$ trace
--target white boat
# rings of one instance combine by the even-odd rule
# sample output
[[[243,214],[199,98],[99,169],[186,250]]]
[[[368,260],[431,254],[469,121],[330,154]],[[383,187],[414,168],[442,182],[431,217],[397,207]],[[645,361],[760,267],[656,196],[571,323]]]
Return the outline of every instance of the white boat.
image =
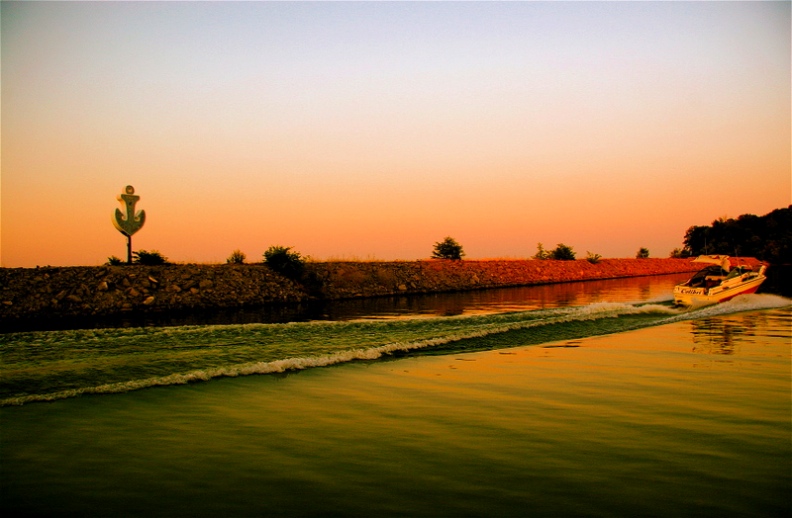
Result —
[[[695,274],[687,282],[674,286],[674,305],[691,306],[695,307],[723,302],[743,294],[754,293],[766,279],[764,273],[768,265],[754,258],[738,258],[721,255],[704,255],[696,258],[692,262],[705,263],[709,265]]]

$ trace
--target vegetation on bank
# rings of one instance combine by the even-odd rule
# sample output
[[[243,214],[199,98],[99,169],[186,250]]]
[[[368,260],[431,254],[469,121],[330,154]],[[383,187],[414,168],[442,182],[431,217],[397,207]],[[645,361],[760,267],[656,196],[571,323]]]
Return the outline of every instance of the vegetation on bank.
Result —
[[[736,218],[720,218],[714,221],[708,226],[691,226],[687,231],[684,238],[684,247],[679,253],[679,257],[694,257],[699,255],[712,254],[752,257],[774,264],[792,264],[792,204],[789,207],[775,210],[763,216],[744,214]]]
[[[559,242],[556,248],[550,251],[545,250],[542,243],[537,243],[537,251],[533,258],[539,260],[546,260],[550,259],[555,260],[575,260],[576,254],[573,249],[574,248]],[[588,261],[593,263],[591,264],[596,264],[596,262]]]
[[[237,249],[232,252],[232,253],[226,260],[226,264],[244,264],[246,259],[246,255],[241,250]]]
[[[755,257],[773,264],[792,264],[792,205],[786,208],[775,210],[763,216],[744,214],[735,219],[722,217],[714,221],[708,226],[690,226],[685,234],[683,248],[677,248],[670,252],[669,258],[685,258],[708,254],[718,254]],[[311,259],[295,251],[291,247],[271,246],[264,254],[264,264],[274,271],[294,280],[300,279],[303,274],[305,263]],[[450,236],[435,243],[431,255],[432,259],[460,261],[466,254],[461,244]],[[540,260],[556,260],[567,261],[576,259],[576,254],[572,246],[560,243],[552,250],[545,250],[541,242],[537,244],[537,252],[530,258]],[[167,258],[158,251],[139,250],[133,253],[133,264],[146,265],[170,264]],[[238,248],[226,260],[226,264],[245,265],[246,255]],[[603,257],[599,254],[587,251],[585,259],[592,264],[598,264]],[[649,249],[641,246],[634,256],[638,259],[650,258]],[[110,256],[106,265],[123,265],[128,263],[115,256]]]
[[[272,270],[290,279],[296,280],[303,276],[305,265],[305,260],[297,251],[292,251],[292,247],[272,246],[264,253],[264,263]]]
[[[435,243],[431,258],[437,259],[458,260],[460,261],[465,254],[463,248],[458,242],[451,237],[446,237],[443,241]]]
[[[132,263],[141,265],[150,266],[163,265],[170,264],[167,258],[157,250],[150,251],[142,250],[132,252]],[[106,264],[109,265],[116,266],[126,264],[123,260],[115,256],[110,256]]]
[[[597,254],[590,252],[587,251],[587,255],[586,259],[589,263],[594,264],[598,264],[602,258],[601,254]]]

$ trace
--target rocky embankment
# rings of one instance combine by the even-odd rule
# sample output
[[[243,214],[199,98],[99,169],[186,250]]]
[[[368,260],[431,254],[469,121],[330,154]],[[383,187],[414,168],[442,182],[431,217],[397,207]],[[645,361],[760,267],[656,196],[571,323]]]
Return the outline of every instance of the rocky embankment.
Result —
[[[108,316],[128,312],[166,311],[284,304],[316,299],[337,299],[480,289],[690,272],[698,269],[686,259],[604,259],[594,265],[584,260],[570,261],[505,260],[481,261],[318,262],[306,264],[305,281],[296,282],[280,276],[263,265],[192,265],[17,268],[0,268],[0,323],[32,318]]]

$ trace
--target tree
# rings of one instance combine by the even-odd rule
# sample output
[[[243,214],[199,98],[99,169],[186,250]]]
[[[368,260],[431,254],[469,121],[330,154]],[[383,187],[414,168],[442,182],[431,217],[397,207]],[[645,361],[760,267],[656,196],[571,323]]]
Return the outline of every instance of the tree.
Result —
[[[572,247],[559,243],[556,248],[550,252],[550,259],[561,260],[575,260],[575,253]]]
[[[461,245],[457,241],[450,237],[446,237],[443,241],[435,243],[432,258],[438,259],[461,260],[465,254]]]
[[[304,269],[305,261],[298,252],[292,252],[291,247],[275,246],[270,246],[264,254],[264,261],[267,266],[274,271],[292,280],[296,280],[302,276]]]
[[[639,259],[644,259],[649,258],[650,253],[648,249],[644,247],[641,247],[636,254],[636,258]]]
[[[705,226],[692,226],[687,229],[683,242],[684,242],[683,254],[690,256],[704,255],[710,253],[707,244],[707,239],[709,231],[709,227]]]
[[[723,217],[717,219],[709,226],[690,226],[685,234],[682,255],[687,257],[710,254],[718,254],[736,256],[750,256],[775,264],[792,264],[792,205],[786,208],[777,209],[763,216],[744,214],[735,219]]]
[[[543,247],[543,245],[540,241],[537,245],[537,252],[533,257],[533,259],[541,260],[545,260],[550,258],[550,252],[546,251]]]

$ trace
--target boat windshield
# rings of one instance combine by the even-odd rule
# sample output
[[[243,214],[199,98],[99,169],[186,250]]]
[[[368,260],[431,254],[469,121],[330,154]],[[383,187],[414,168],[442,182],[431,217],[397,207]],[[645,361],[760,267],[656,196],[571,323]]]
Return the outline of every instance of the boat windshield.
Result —
[[[705,284],[707,277],[723,277],[727,275],[727,272],[720,267],[721,266],[713,265],[705,268],[696,273],[688,282],[687,285],[693,287],[701,286]]]

